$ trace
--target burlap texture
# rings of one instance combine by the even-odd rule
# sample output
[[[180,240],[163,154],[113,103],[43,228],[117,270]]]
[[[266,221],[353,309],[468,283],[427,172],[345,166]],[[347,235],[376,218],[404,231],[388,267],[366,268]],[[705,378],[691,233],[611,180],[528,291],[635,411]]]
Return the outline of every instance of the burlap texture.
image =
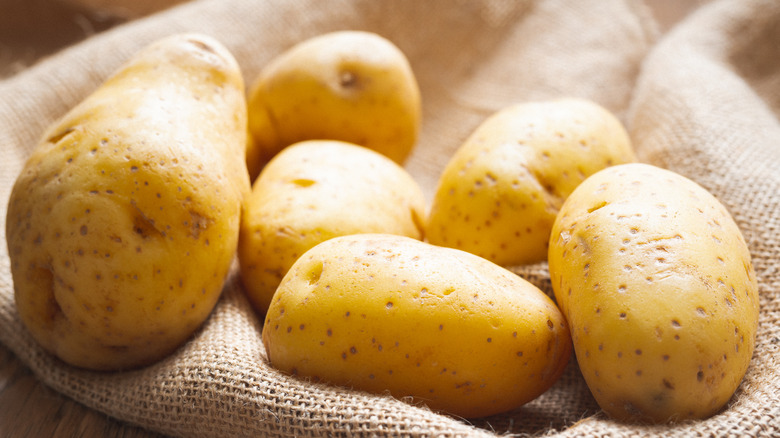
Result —
[[[487,115],[513,102],[569,96],[591,98],[612,110],[626,122],[641,160],[677,171],[710,189],[731,211],[749,243],[758,275],[762,306],[756,352],[746,378],[726,410],[707,420],[672,426],[624,425],[609,420],[599,412],[573,360],[563,378],[542,397],[514,412],[469,422],[440,415],[386,396],[376,396],[312,383],[280,374],[267,365],[260,337],[261,326],[232,275],[214,313],[192,340],[167,359],[143,369],[118,373],[98,373],[70,368],[42,351],[23,329],[15,310],[6,244],[0,248],[0,339],[50,387],[96,410],[155,431],[178,436],[491,436],[507,434],[543,434],[567,436],[768,436],[780,434],[780,382],[778,354],[780,336],[780,136],[780,2],[773,0],[721,0],[707,6],[658,42],[651,19],[640,2],[627,0],[466,1],[282,0],[201,0],[125,25],[76,45],[0,84],[0,144],[4,151],[0,169],[0,204],[4,211],[12,184],[43,129],[100,84],[104,78],[141,47],[162,36],[181,31],[200,31],[218,38],[235,54],[249,83],[270,58],[303,38],[338,29],[368,29],[393,40],[408,56],[420,82],[424,108],[422,137],[407,166],[430,199],[439,173],[451,153]],[[547,269],[541,265],[516,270],[549,291]]]

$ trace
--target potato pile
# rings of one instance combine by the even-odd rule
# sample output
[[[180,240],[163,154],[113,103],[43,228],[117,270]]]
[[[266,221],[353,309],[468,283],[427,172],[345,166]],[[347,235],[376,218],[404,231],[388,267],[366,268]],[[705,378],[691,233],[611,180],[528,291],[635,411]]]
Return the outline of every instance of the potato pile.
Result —
[[[102,371],[143,367],[172,353],[202,325],[217,301],[235,258],[247,298],[264,321],[262,337],[270,365],[299,378],[396,396],[444,413],[472,419],[513,410],[541,395],[559,379],[574,353],[586,382],[604,411],[619,420],[661,422],[706,418],[724,407],[744,376],[753,351],[758,321],[757,284],[746,242],[726,209],[706,190],[680,175],[637,162],[627,131],[613,114],[592,101],[571,98],[518,104],[500,110],[483,122],[454,154],[443,172],[429,211],[420,187],[402,166],[417,141],[421,125],[420,91],[408,60],[392,42],[369,32],[339,31],[304,41],[272,60],[246,88],[238,65],[226,48],[209,37],[192,34],[171,36],[146,48],[46,132],[18,178],[9,201],[6,231],[18,314],[40,346],[71,365]],[[548,263],[554,298],[506,268],[540,262]]]

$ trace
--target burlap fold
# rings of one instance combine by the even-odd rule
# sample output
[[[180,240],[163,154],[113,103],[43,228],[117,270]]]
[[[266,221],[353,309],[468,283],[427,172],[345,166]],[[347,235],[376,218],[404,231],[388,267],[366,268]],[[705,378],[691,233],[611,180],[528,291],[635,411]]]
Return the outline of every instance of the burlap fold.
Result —
[[[569,96],[591,98],[612,110],[626,121],[641,160],[685,174],[713,192],[734,215],[750,246],[758,276],[762,308],[755,356],[745,379],[727,409],[708,420],[670,426],[643,426],[614,423],[599,412],[573,360],[563,378],[542,397],[515,411],[485,419],[467,421],[438,414],[400,400],[307,382],[280,374],[267,364],[260,337],[261,323],[244,298],[235,274],[230,278],[218,306],[203,328],[175,354],[147,368],[122,373],[98,373],[70,368],[42,351],[25,331],[16,314],[6,244],[0,248],[0,339],[47,385],[88,406],[125,421],[166,434],[181,436],[486,436],[509,434],[543,434],[567,436],[725,436],[767,436],[780,434],[780,416],[778,346],[780,342],[780,237],[780,3],[773,0],[719,0],[699,12],[656,43],[654,27],[641,2],[628,0],[475,0],[471,1],[277,0],[201,0],[113,29],[70,48],[0,84],[0,144],[5,158],[0,163],[0,204],[5,208],[12,184],[43,129],[101,83],[104,78],[141,47],[164,35],[185,31],[206,32],[223,42],[236,56],[249,83],[270,58],[304,38],[339,29],[362,29],[376,32],[394,41],[408,56],[421,85],[424,109],[422,138],[406,166],[430,198],[439,173],[453,151],[487,115],[513,102]],[[516,270],[543,288],[550,288],[544,264]]]

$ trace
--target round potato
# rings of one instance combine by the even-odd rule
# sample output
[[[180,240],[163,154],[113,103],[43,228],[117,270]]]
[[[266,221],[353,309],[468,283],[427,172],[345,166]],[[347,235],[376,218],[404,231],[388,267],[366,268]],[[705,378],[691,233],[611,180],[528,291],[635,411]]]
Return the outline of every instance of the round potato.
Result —
[[[627,164],[606,169],[590,177],[569,196],[553,227],[550,244],[549,268],[556,299],[569,321],[579,366],[597,402],[610,415],[618,419],[659,422],[704,418],[720,410],[735,391],[745,373],[754,349],[758,317],[757,284],[748,249],[739,229],[725,208],[707,191],[690,180],[672,172],[644,164]]]
[[[402,236],[362,234],[335,238],[315,246],[296,262],[278,288],[265,319],[263,339],[271,364],[284,372],[377,393],[388,391],[396,397],[410,397],[417,403],[424,403],[432,409],[468,418],[490,415],[515,408],[539,396],[558,379],[570,358],[571,342],[565,319],[550,298],[533,285],[503,268],[467,252],[435,246]]]
[[[621,124],[609,111],[590,101],[578,99],[564,99],[554,101],[525,103],[509,107],[488,118],[456,152],[441,175],[426,225],[426,236],[430,243],[465,250],[504,266],[546,261],[550,231],[559,208],[574,188],[588,176],[608,166],[635,161],[629,137]]]
[[[420,127],[421,111],[420,94],[416,79],[405,56],[393,43],[374,33],[359,31],[339,31],[322,35],[303,41],[277,57],[263,69],[252,85],[248,101],[249,125],[262,163],[266,162],[283,148],[299,141],[315,139],[329,139],[346,141],[370,148],[402,164],[415,145]],[[250,169],[259,166],[248,162]]]
[[[316,244],[336,236],[361,233],[380,233],[397,234],[421,240],[425,205],[423,193],[417,184],[404,169],[383,155],[363,147],[339,141],[312,140],[298,143],[285,149],[264,168],[244,206],[239,243],[239,257],[243,282],[248,296],[256,309],[261,313],[265,312],[280,281],[298,257]]]
[[[243,158],[246,135],[246,107],[243,81],[236,61],[222,45],[208,37],[188,34],[169,37],[146,48],[46,132],[15,183],[7,209],[6,232],[17,307],[22,322],[41,345],[66,362],[81,367],[104,370],[136,367],[158,360],[178,347],[201,325],[215,305],[236,251],[241,203],[251,188]]]

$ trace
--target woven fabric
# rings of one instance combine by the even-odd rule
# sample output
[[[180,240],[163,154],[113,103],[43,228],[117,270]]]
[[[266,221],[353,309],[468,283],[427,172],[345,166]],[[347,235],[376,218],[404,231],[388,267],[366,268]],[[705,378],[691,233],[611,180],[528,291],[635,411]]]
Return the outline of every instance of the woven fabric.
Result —
[[[187,31],[205,32],[223,42],[238,59],[248,84],[271,58],[300,40],[333,30],[360,29],[379,33],[397,44],[409,58],[420,84],[424,108],[422,137],[406,166],[431,199],[439,173],[452,153],[484,118],[511,103],[569,96],[589,98],[609,108],[626,122],[641,160],[674,170],[704,185],[726,205],[746,236],[757,272],[761,297],[761,310],[756,352],[746,377],[726,409],[707,420],[675,425],[643,426],[616,423],[600,413],[573,359],[563,377],[547,393],[516,411],[471,421],[441,415],[402,400],[313,383],[281,374],[268,365],[260,337],[261,323],[244,297],[234,270],[212,315],[189,342],[163,361],[135,371],[100,373],[71,368],[42,351],[24,329],[16,313],[7,250],[0,246],[0,339],[50,387],[96,410],[151,430],[175,436],[493,436],[511,434],[578,436],[768,436],[780,434],[780,297],[780,122],[780,3],[774,0],[719,0],[706,6],[658,41],[654,25],[642,2],[627,0],[429,0],[331,0],[197,0],[92,37],[0,83],[0,144],[5,158],[0,162],[0,205],[5,209],[13,182],[44,129],[98,86],[112,71],[143,46],[168,34]],[[544,264],[515,270],[549,292],[549,277]]]

